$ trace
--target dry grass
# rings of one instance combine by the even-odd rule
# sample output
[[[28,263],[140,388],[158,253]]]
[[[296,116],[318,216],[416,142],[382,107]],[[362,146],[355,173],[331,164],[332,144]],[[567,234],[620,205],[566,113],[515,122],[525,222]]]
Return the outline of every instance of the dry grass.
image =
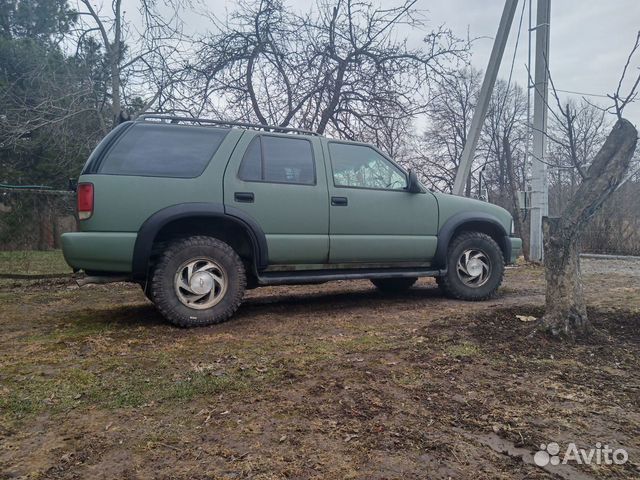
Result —
[[[51,251],[0,251],[0,275],[51,275],[72,274],[71,268],[65,263],[61,250],[55,250]]]
[[[68,280],[0,281],[0,475],[30,478],[475,478],[556,478],[552,474],[503,451],[505,446],[534,453],[542,441],[576,442],[584,446],[605,442],[626,447],[633,463],[640,459],[640,355],[638,324],[640,308],[640,279],[621,275],[588,275],[587,288],[592,318],[608,336],[606,343],[565,345],[542,338],[526,338],[531,325],[516,318],[516,314],[540,316],[543,293],[540,270],[524,266],[510,272],[498,299],[477,304],[444,300],[431,280],[425,280],[407,294],[392,296],[378,294],[367,282],[339,282],[320,286],[270,288],[252,291],[236,316],[223,326],[183,331],[165,324],[137,287],[122,284],[76,288]],[[575,478],[638,478],[637,466],[629,465],[600,467],[573,466]]]

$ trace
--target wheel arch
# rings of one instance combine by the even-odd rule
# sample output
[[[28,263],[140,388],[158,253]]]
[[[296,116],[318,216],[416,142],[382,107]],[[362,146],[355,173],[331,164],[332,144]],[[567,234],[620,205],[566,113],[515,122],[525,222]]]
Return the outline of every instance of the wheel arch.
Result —
[[[258,223],[251,217],[240,210],[215,203],[184,203],[162,209],[150,216],[140,227],[134,247],[132,266],[132,272],[134,279],[142,280],[147,277],[150,262],[154,253],[154,246],[160,242],[188,235],[209,235],[220,239],[241,251],[245,259],[249,260],[255,273],[267,267],[268,261],[268,249],[265,235]]]
[[[499,246],[507,263],[509,262],[511,254],[511,246],[508,235],[504,227],[497,217],[485,212],[462,212],[453,216],[447,220],[438,233],[438,241],[433,263],[433,266],[439,268],[445,268],[448,248],[452,240],[459,234],[463,232],[472,231],[484,233],[492,237]]]

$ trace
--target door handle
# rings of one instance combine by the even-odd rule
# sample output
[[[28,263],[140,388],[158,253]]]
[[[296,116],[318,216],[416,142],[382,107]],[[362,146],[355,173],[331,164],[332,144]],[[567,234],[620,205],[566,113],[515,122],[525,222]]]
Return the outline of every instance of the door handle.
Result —
[[[252,192],[235,192],[234,194],[234,198],[236,202],[251,203],[255,202],[254,201],[254,193]]]
[[[331,198],[331,205],[334,206],[346,206],[348,205],[348,201],[347,197],[340,197],[334,196],[332,197]]]

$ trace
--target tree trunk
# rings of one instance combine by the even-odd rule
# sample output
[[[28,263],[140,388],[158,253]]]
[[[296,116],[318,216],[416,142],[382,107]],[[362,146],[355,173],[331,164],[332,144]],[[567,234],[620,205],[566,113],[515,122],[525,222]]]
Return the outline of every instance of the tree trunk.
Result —
[[[596,155],[587,172],[586,177],[570,200],[561,217],[557,218],[545,218],[543,222],[546,288],[546,305],[545,314],[541,321],[542,328],[554,336],[573,337],[577,334],[586,333],[592,330],[587,315],[580,272],[579,251],[579,241],[589,220],[616,189],[624,177],[636,148],[639,133],[629,121],[620,118],[616,123],[601,149]]]
[[[342,59],[338,59],[338,68],[334,85],[331,94],[330,100],[326,108],[322,112],[320,121],[316,132],[317,132],[323,135],[331,118],[335,114],[335,110],[339,103],[344,81],[347,65],[347,61]]]
[[[111,108],[112,110],[112,128],[115,128],[121,121],[122,110],[121,106],[120,85],[120,71],[114,53],[114,57],[110,59],[111,80],[112,100]]]
[[[114,0],[112,6],[114,13],[114,37],[113,44],[108,48],[111,73],[112,95],[112,112],[113,116],[112,129],[123,122],[123,114],[121,100],[121,73],[120,66],[123,54],[122,31],[121,0]]]
[[[588,332],[591,326],[588,320],[581,278],[578,236],[563,230],[559,218],[550,218],[544,217],[543,224],[545,260],[546,296],[546,312],[544,318],[544,325],[551,334],[555,336],[572,337],[576,334],[583,334]]]

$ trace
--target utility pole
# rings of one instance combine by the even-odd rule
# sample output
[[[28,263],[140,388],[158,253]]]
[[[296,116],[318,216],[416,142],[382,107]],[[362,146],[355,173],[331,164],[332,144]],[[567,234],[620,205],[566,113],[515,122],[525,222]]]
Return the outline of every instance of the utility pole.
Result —
[[[536,39],[534,94],[533,147],[532,160],[531,197],[530,236],[530,260],[541,262],[543,258],[543,245],[542,218],[548,215],[548,182],[547,165],[545,161],[547,123],[548,103],[549,68],[550,16],[551,0],[538,0],[537,4]]]
[[[505,5],[483,82],[469,132],[467,136],[459,167],[456,176],[453,189],[455,195],[463,195],[466,183],[471,171],[472,163],[480,135],[486,116],[491,96],[493,91],[516,10],[518,0],[506,0]]]

